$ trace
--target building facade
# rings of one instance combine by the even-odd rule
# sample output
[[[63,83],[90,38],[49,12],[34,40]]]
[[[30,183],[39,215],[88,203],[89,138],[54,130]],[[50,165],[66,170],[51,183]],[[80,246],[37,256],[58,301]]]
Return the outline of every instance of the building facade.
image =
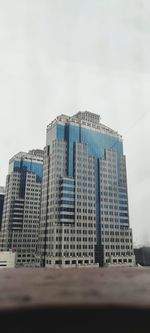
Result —
[[[40,208],[41,198],[41,189],[43,170],[43,156],[42,158],[43,151],[38,151],[35,150],[28,153],[20,152],[11,159],[9,163],[9,171],[6,180],[6,189],[3,214],[2,225],[0,236],[0,251],[10,251],[16,252],[16,265],[26,265],[30,266],[34,265],[39,225]]]
[[[62,266],[87,265],[93,265],[97,263],[102,266],[107,264],[134,265],[134,260],[132,240],[132,231],[129,225],[128,196],[127,191],[126,162],[123,153],[123,144],[122,137],[116,132],[101,123],[99,115],[87,111],[79,112],[71,117],[64,115],[57,117],[47,128],[47,133],[46,146],[44,150],[44,162],[40,225],[36,264],[44,266],[53,266],[58,265]]]
[[[5,188],[1,186],[0,189],[0,232],[1,230],[2,220],[3,212],[4,202],[5,192]]]

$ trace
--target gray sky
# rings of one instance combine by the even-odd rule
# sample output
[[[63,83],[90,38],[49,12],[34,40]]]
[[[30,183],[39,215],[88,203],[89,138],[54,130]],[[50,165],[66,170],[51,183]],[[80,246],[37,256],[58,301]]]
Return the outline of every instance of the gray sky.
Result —
[[[80,110],[87,109],[101,115],[103,123],[119,131],[124,136],[124,151],[127,157],[130,217],[130,223],[133,229],[134,240],[136,244],[150,244],[150,219],[149,215],[150,193],[150,74],[150,0],[144,0],[12,0],[0,0],[0,153],[0,185],[4,185],[7,171],[9,158],[19,151],[27,151],[33,148],[42,148],[45,144],[45,133],[46,125],[57,115],[64,113],[71,115]]]

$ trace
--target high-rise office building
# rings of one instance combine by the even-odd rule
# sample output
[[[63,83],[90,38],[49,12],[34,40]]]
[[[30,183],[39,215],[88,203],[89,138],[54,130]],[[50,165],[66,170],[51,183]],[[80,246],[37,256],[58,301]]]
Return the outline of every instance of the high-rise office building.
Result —
[[[132,231],[129,225],[128,196],[127,189],[126,164],[125,157],[123,154],[123,143],[122,138],[117,132],[102,124],[99,115],[87,111],[79,112],[71,117],[64,115],[57,117],[47,128],[47,133],[46,146],[44,150],[44,161],[41,212],[37,258],[37,265],[50,266],[60,265],[64,266],[69,265],[92,265],[98,262],[100,265],[111,264],[121,264],[134,265],[134,260],[132,238]]]
[[[5,192],[5,188],[1,186],[0,189],[0,231],[1,229],[2,220],[3,212],[4,200]]]
[[[41,198],[41,189],[43,170],[43,151],[34,150],[27,153],[21,152],[15,155],[9,162],[9,171],[6,180],[6,189],[3,214],[2,225],[0,237],[0,251],[12,251],[16,252],[16,265],[34,265],[39,225],[40,208]]]

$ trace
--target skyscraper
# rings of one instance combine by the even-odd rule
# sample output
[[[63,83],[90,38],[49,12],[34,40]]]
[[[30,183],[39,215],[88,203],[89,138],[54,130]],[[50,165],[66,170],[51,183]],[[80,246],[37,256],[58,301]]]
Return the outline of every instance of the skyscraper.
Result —
[[[123,143],[122,138],[117,132],[102,124],[99,115],[87,111],[79,112],[71,117],[64,115],[57,117],[47,128],[47,133],[46,146],[44,150],[44,165],[40,225],[37,258],[37,265],[50,266],[60,265],[64,266],[71,265],[92,265],[96,263],[100,265],[111,264],[134,264],[133,248],[132,241],[132,231],[129,225],[128,198],[127,189],[126,166],[125,157],[123,154]]]
[[[11,250],[16,252],[16,261],[17,265],[34,265],[39,225],[40,206],[41,198],[41,187],[43,171],[43,151],[34,150],[27,153],[21,152],[15,155],[9,162],[9,171],[6,180],[6,191],[4,203],[4,207],[2,225],[0,237],[0,247],[1,251],[7,251]]]

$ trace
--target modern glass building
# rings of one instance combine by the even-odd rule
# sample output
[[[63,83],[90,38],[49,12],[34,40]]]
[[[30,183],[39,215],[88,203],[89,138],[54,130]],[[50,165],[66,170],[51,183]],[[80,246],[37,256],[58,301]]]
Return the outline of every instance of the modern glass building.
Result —
[[[43,156],[42,158],[43,151],[33,150],[28,153],[20,152],[11,159],[9,163],[9,171],[6,180],[6,190],[4,203],[4,207],[0,239],[0,251],[12,251],[16,252],[16,261],[17,265],[25,265],[32,266],[34,265],[38,234],[40,210],[41,196],[41,188],[43,172]]]
[[[47,133],[46,146],[44,152],[44,164],[40,226],[37,259],[37,265],[51,266],[60,265],[64,266],[69,265],[92,265],[96,263],[100,265],[111,264],[124,264],[133,265],[134,261],[132,239],[132,231],[129,225],[128,196],[127,191],[126,166],[125,157],[123,154],[123,144],[122,137],[116,132],[101,123],[99,115],[87,111],[79,112],[71,117],[64,115],[57,117],[47,128]]]

